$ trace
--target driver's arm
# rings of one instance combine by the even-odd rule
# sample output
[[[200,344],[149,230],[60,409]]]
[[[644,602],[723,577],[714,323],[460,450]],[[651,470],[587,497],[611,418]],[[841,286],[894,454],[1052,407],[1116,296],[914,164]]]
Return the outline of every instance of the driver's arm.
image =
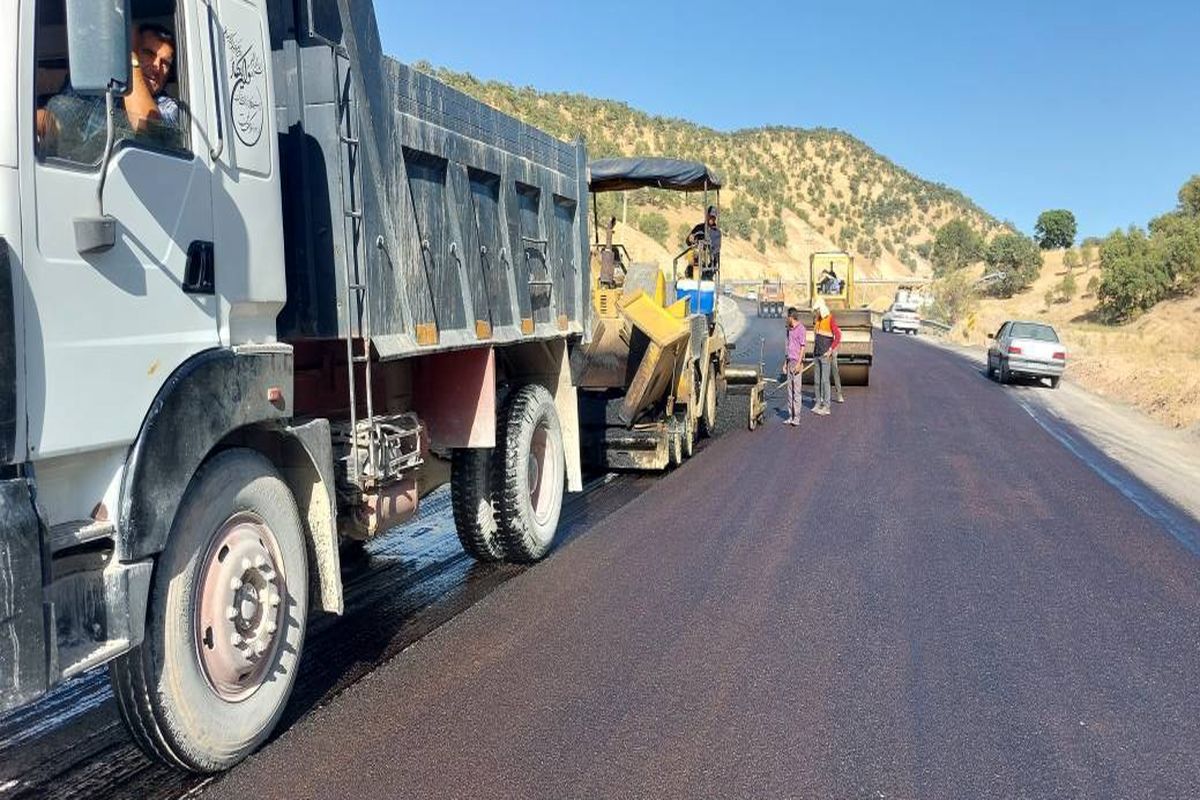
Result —
[[[142,133],[146,131],[149,122],[158,120],[160,115],[157,103],[149,89],[141,69],[138,56],[136,50],[131,53],[132,65],[131,84],[130,91],[123,103],[131,126],[135,133]]]

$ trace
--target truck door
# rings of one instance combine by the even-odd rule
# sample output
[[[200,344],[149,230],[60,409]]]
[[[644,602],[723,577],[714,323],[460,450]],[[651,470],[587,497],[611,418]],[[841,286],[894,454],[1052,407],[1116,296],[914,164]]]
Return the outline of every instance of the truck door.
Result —
[[[28,292],[26,306],[28,452],[32,460],[77,451],[123,446],[134,438],[153,399],[168,376],[190,356],[218,345],[218,308],[212,273],[213,213],[212,174],[204,109],[208,108],[200,57],[207,44],[201,17],[189,2],[133,3],[133,46],[139,63],[150,60],[165,76],[156,101],[159,114],[136,131],[123,107],[114,111],[119,137],[103,186],[103,211],[116,220],[116,244],[105,252],[81,254],[76,245],[74,219],[96,216],[105,120],[103,102],[72,93],[66,41],[66,18],[61,0],[21,4],[22,24],[35,51],[21,63],[24,101],[34,115],[21,140],[33,144],[22,149],[24,224]]]

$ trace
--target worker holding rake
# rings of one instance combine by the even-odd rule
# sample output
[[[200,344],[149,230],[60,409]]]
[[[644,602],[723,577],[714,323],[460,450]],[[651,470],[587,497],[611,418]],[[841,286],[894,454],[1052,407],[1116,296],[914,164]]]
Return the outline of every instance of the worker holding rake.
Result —
[[[787,384],[789,417],[784,424],[798,427],[803,406],[802,381],[807,331],[802,321],[799,309],[791,306],[787,312],[787,347],[785,369],[785,379]]]

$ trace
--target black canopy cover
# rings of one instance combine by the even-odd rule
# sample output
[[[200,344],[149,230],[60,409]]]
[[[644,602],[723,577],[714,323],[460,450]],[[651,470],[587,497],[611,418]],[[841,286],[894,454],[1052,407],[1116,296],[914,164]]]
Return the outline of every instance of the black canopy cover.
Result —
[[[652,188],[680,191],[696,191],[721,188],[721,177],[703,163],[676,159],[655,157],[622,157],[593,160],[589,165],[589,188],[594,193]]]

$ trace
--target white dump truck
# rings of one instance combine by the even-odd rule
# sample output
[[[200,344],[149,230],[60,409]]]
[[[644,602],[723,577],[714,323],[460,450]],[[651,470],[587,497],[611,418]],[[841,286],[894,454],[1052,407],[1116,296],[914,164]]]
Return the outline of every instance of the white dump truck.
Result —
[[[338,536],[367,539],[411,517],[424,493],[449,479],[461,544],[477,559],[528,562],[541,558],[554,542],[564,490],[581,488],[577,399],[569,355],[586,338],[590,307],[584,147],[563,143],[383,56],[371,3],[345,0],[0,0],[0,357],[0,711],[28,703],[68,678],[108,662],[118,706],[135,739],[152,756],[195,772],[226,769],[263,742],[280,717],[296,677],[310,612],[341,613]]]

